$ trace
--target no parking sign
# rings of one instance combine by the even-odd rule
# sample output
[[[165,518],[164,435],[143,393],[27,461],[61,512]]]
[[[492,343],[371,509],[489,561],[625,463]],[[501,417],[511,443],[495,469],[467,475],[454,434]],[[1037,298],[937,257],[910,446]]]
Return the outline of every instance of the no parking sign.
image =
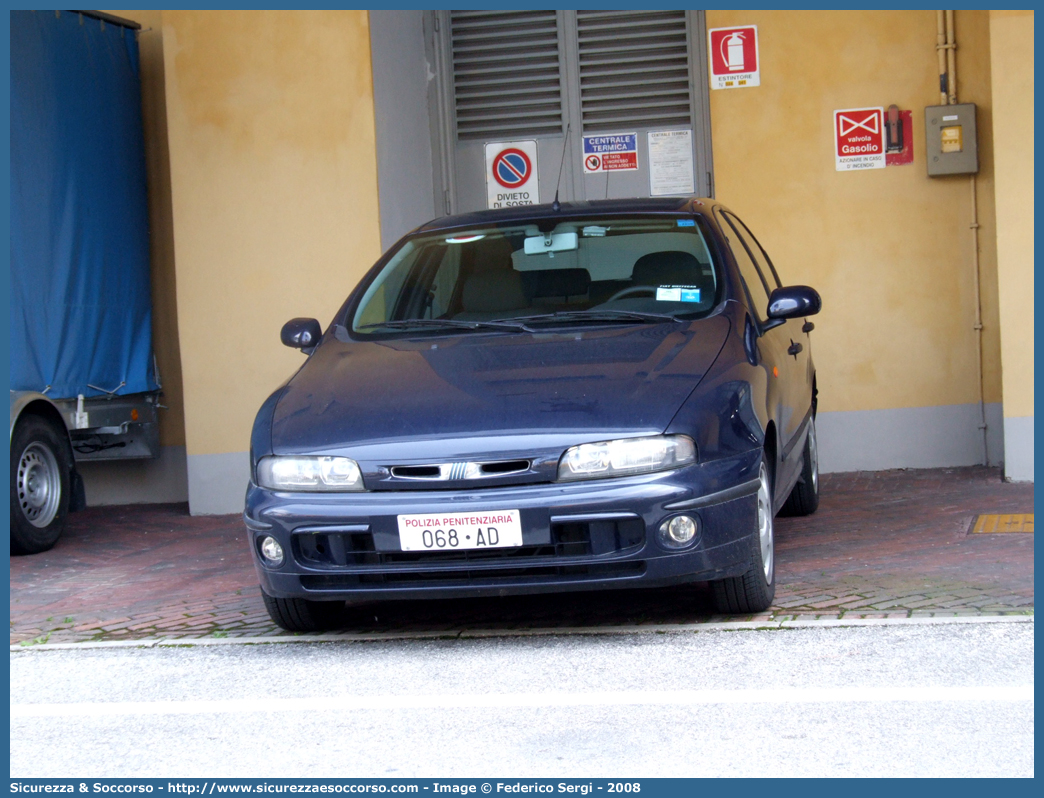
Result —
[[[485,176],[487,191],[487,207],[492,209],[520,205],[538,204],[537,145],[535,140],[486,143],[485,148]]]

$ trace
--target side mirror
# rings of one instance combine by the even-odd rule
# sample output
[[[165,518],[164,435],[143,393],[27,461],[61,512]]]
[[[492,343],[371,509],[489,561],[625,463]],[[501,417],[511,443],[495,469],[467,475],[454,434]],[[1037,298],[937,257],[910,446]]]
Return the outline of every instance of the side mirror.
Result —
[[[317,345],[322,334],[319,322],[313,318],[293,318],[283,326],[280,334],[281,342],[288,347],[305,350],[310,349]]]
[[[777,288],[770,294],[767,314],[770,319],[777,319],[781,320],[805,317],[819,313],[821,309],[821,297],[812,287],[796,285]]]

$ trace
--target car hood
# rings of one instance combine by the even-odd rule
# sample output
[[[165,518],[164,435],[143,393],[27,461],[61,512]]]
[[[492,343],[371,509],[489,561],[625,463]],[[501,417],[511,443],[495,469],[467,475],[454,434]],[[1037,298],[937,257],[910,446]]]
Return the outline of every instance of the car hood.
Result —
[[[365,459],[394,453],[398,459],[418,461],[437,456],[524,449],[529,439],[546,446],[662,432],[719,354],[729,329],[729,319],[720,315],[683,324],[632,325],[596,328],[578,326],[544,333],[485,333],[375,341],[352,341],[345,335],[327,335],[298,373],[288,383],[273,412],[272,449],[275,454],[343,452]]]

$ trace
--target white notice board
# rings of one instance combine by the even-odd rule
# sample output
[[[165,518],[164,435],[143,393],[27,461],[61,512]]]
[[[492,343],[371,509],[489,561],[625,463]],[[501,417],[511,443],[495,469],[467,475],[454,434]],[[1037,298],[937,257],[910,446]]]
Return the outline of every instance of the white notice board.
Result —
[[[648,133],[648,141],[650,172],[650,194],[654,196],[661,195],[692,194],[695,190],[694,181],[692,131],[688,130],[652,131]]]

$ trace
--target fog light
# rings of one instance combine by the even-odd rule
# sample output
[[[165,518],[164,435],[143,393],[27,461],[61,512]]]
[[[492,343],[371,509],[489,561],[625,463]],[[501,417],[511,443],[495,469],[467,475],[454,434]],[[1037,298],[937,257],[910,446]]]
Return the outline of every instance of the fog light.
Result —
[[[284,552],[282,547],[276,539],[270,536],[267,536],[262,540],[260,548],[262,555],[269,565],[276,566],[281,565],[284,560]]]
[[[662,543],[670,548],[679,548],[689,545],[694,539],[697,532],[697,523],[695,519],[686,515],[678,515],[662,523],[659,529],[659,536]]]

